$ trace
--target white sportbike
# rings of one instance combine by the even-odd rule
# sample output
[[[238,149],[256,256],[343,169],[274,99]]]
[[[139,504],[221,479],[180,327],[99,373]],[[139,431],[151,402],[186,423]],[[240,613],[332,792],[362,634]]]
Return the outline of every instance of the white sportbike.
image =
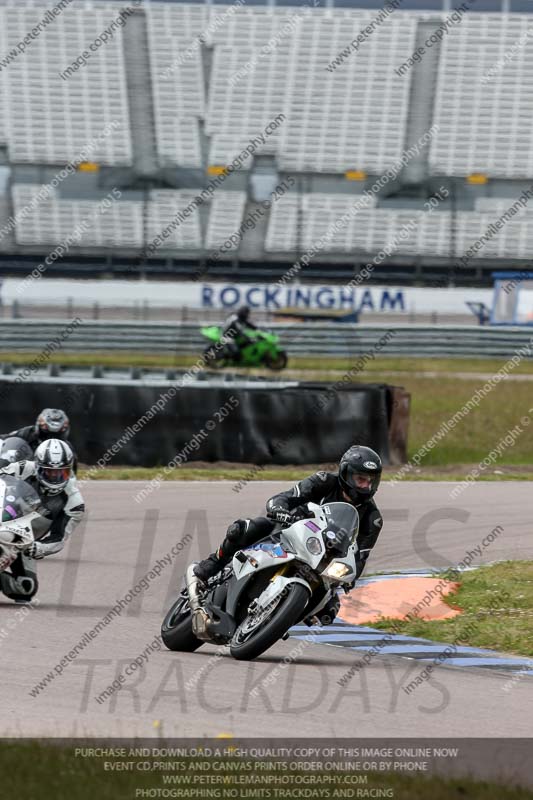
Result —
[[[265,539],[236,553],[230,566],[204,584],[194,574],[194,563],[188,567],[182,592],[165,617],[161,633],[165,645],[171,650],[193,652],[205,642],[230,645],[230,653],[235,659],[248,660],[258,657],[279,640],[287,638],[289,629],[300,621],[317,616],[342,586],[348,592],[356,578],[357,537],[359,522],[357,510],[348,503],[335,502],[323,505],[308,504],[310,518],[298,521],[275,532]]]
[[[2,516],[0,523],[0,572],[7,570],[15,560],[19,554],[24,552],[34,541],[34,520],[41,518],[38,508],[41,504],[38,494],[28,483],[16,477],[4,474],[0,476],[0,507]]]

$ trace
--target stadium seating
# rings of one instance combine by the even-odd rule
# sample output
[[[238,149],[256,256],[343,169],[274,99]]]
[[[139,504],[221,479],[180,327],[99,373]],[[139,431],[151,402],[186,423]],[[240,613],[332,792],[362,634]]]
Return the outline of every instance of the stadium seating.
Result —
[[[450,212],[438,211],[431,214],[415,210],[397,210],[376,208],[369,204],[365,208],[359,196],[325,195],[317,193],[299,198],[295,195],[281,198],[273,207],[266,238],[266,251],[273,252],[304,251],[318,245],[321,239],[350,208],[356,206],[361,209],[341,230],[332,232],[325,252],[343,252],[376,253],[389,246],[394,254],[409,255],[426,255],[459,258],[485,233],[498,216],[498,212],[463,212],[455,218],[455,253],[450,250],[454,238],[451,234],[452,218]],[[493,257],[528,258],[533,248],[533,229],[526,216],[506,222],[497,235],[487,240],[473,258]],[[298,208],[301,202],[301,232],[298,234],[299,219]],[[499,213],[503,213],[509,206],[507,200]]]
[[[161,165],[176,165],[200,168],[202,162],[199,120],[205,116],[205,100],[204,77],[201,53],[198,41],[207,24],[207,7],[200,5],[181,5],[152,3],[147,8],[147,26],[151,60],[151,73],[157,145]]]
[[[210,207],[209,220],[206,235],[206,248],[213,250],[217,249],[223,245],[229,237],[239,229],[243,218],[246,201],[246,192],[233,192],[220,190],[213,195]]]
[[[453,222],[448,209],[429,214],[346,193],[345,171],[352,170],[379,176],[400,159],[415,128],[410,98],[416,67],[400,77],[394,70],[412,54],[423,24],[439,20],[439,14],[396,11],[334,69],[326,69],[377,14],[356,9],[172,3],[154,1],[139,8],[136,19],[149,52],[144,69],[154,114],[156,163],[162,168],[200,169],[227,164],[280,113],[286,118],[263,142],[256,153],[271,156],[280,172],[317,174],[317,190],[299,195],[292,189],[272,204],[263,248],[268,254],[302,251],[328,236],[325,253],[375,253],[388,245],[398,254],[456,257],[470,247],[523,190],[505,187],[501,197],[473,197],[473,211],[462,208]],[[12,165],[61,165],[76,159],[91,144],[89,159],[112,168],[134,164],[130,114],[131,94],[126,65],[131,66],[131,41],[122,28],[81,68],[64,81],[59,75],[110,23],[124,4],[82,0],[66,8],[26,50],[0,71],[0,101],[7,111],[0,116],[0,143]],[[529,110],[533,76],[532,46],[517,46],[530,26],[530,15],[471,14],[449,30],[434,61],[436,90],[432,122],[439,126],[429,148],[429,174],[459,176],[479,172],[504,179],[533,178],[533,134]],[[77,244],[89,247],[142,247],[143,229],[149,239],[156,237],[196,195],[199,189],[152,190],[145,210],[141,201],[121,200],[101,215],[96,200],[65,200],[62,186],[16,227],[16,242],[21,245],[58,244],[89,216],[95,216],[90,230],[82,233]],[[242,223],[248,193],[230,184],[216,190],[211,201],[172,230],[164,246],[172,250],[216,250]],[[47,12],[45,0],[0,0],[0,61]],[[477,257],[529,258],[533,245],[528,206],[479,250]],[[30,201],[39,185],[14,182],[12,193],[14,214]],[[358,201],[360,212],[329,236],[333,226]],[[116,126],[111,135],[101,135],[110,123]],[[253,163],[251,157],[241,167],[245,173]]]
[[[412,52],[422,15],[397,10],[355,51],[330,71],[327,67],[376,14],[352,9],[323,9],[150,2],[144,6],[151,67],[151,80],[158,155],[161,166],[204,167],[202,128],[209,139],[209,164],[226,164],[281,111],[287,118],[258,151],[276,156],[281,169],[333,173],[359,168],[373,174],[384,172],[403,153],[412,70],[400,77],[394,71]],[[93,159],[114,166],[132,163],[122,29],[80,69],[65,81],[57,76],[108,26],[121,4],[87,1],[65,9],[25,52],[0,71],[0,97],[8,111],[0,120],[0,144],[7,143],[12,163],[64,163],[73,158],[114,119],[121,127],[98,144]],[[506,15],[476,14],[455,25],[443,39],[438,71],[434,121],[440,126],[430,148],[430,167],[435,174],[462,175],[478,172],[509,178],[533,176],[533,134],[528,107],[533,78],[533,52],[530,46],[518,47],[514,56],[495,68],[527,32],[531,18],[524,14]],[[6,54],[44,15],[46,4],[8,1],[0,10],[0,49]],[[205,48],[210,48],[212,63],[208,73],[204,69]]]
[[[286,169],[320,172],[342,173],[350,169],[361,169],[371,173],[382,173],[402,155],[409,103],[410,75],[402,78],[394,73],[394,67],[408,56],[415,46],[416,17],[394,14],[370,36],[357,53],[351,53],[342,64],[331,72],[325,68],[372,19],[372,15],[352,13],[348,15],[333,12],[308,16],[302,22],[292,48],[287,83],[286,115],[289,121],[282,128],[279,156],[280,164]]]
[[[481,212],[490,213],[495,217],[504,213],[508,208],[516,203],[516,197],[500,198],[502,197],[482,197],[476,199],[474,205],[475,210]],[[532,213],[532,209],[528,203],[527,205],[518,207],[517,212],[520,215],[527,213]]]
[[[455,253],[451,253],[451,214],[442,210],[430,214],[418,211],[375,208],[375,199],[366,196],[313,193],[302,196],[287,194],[272,205],[265,246],[267,252],[302,252],[327,239],[325,252],[348,253],[377,253],[388,246],[397,254],[458,257],[470,248],[509,205],[507,200],[495,209],[460,213],[455,220]],[[70,246],[142,248],[143,204],[139,201],[117,200],[110,208],[99,211],[99,202],[62,200],[53,192],[48,199],[41,201],[16,229],[16,243],[26,245],[54,245],[64,241],[76,230],[81,233]],[[196,211],[171,230],[161,249],[216,250],[242,225],[247,193],[219,190],[207,206],[209,211],[205,240],[202,235],[199,215]],[[491,237],[473,257],[528,258],[533,248],[533,230],[527,213],[506,223],[496,237]],[[159,190],[150,192],[147,212],[147,242],[156,238],[197,195],[193,190]],[[17,184],[13,188],[14,214],[30,204],[41,185]],[[345,223],[333,228],[344,215]],[[358,210],[355,216],[348,213],[355,206]]]
[[[89,59],[88,64],[64,80],[59,76],[110,23],[110,10],[67,7],[31,45],[0,72],[1,91],[7,112],[2,115],[4,131],[0,135],[7,144],[11,163],[46,163],[63,164],[77,157],[92,142],[91,158],[101,164],[118,166],[132,163],[131,141],[121,34],[120,27],[112,39]],[[47,6],[40,5],[33,8],[6,7],[0,9],[0,53],[7,54],[44,17]],[[110,135],[103,135],[105,126],[115,122],[116,127]]]
[[[37,244],[56,245],[66,241],[70,237],[75,237],[69,246],[112,247],[142,247],[142,203],[118,200],[106,208],[100,207],[97,201],[81,201],[61,200],[54,192],[48,198],[40,202],[16,229],[16,239],[18,244],[33,245]],[[31,203],[32,198],[41,189],[41,185],[22,184],[13,186],[14,211],[15,215]]]
[[[148,239],[153,241],[172,221],[177,219],[177,212],[183,209],[197,196],[197,192],[190,190],[171,191],[167,190],[151,191],[148,213]],[[165,241],[164,247],[182,249],[197,249],[202,247],[201,227],[198,212],[196,209],[193,213],[181,220],[176,228],[171,231],[169,236]]]
[[[368,223],[370,218],[366,210],[375,205],[375,198],[362,195],[354,195],[313,193],[300,196],[296,194],[286,194],[272,205],[270,219],[267,233],[265,249],[270,252],[287,252],[310,247],[329,231],[343,215],[348,215],[351,208],[361,209],[355,218],[347,218],[347,224],[329,238],[328,250],[346,252],[354,247],[367,251],[370,244],[368,237]]]
[[[143,203],[139,201],[130,201],[119,199],[108,208],[102,207],[98,201],[83,201],[61,200],[55,192],[50,197],[40,202],[16,229],[16,239],[19,244],[32,245],[38,244],[55,245],[65,241],[77,231],[81,234],[69,246],[141,248],[143,244]],[[177,212],[187,206],[197,193],[190,190],[171,191],[163,190],[150,192],[147,213],[147,242],[153,241],[177,216]],[[200,249],[202,245],[201,227],[197,213],[193,213],[178,224],[165,241],[165,247],[181,249]],[[14,211],[15,215],[30,204],[33,197],[41,189],[41,185],[21,184],[13,186]]]
[[[462,176],[480,172],[494,177],[520,178],[533,176],[533,128],[531,124],[531,93],[533,89],[533,50],[530,36],[522,47],[519,42],[531,25],[531,17],[527,15],[503,15],[477,14],[472,17],[468,16],[443,39],[438,75],[435,103],[435,121],[439,126],[439,130],[431,145],[430,164],[433,171],[439,174]]]
[[[372,172],[385,171],[401,154],[408,107],[410,80],[396,77],[392,68],[412,51],[416,29],[416,18],[407,16],[391,17],[368,41],[360,53],[351,55],[338,69],[331,72],[325,68],[371,19],[371,15],[355,11],[347,12],[301,9],[240,9],[214,39],[215,49],[205,132],[214,134],[209,157],[211,163],[227,163],[247,141],[261,133],[269,121],[284,112],[287,119],[258,152],[275,153],[282,168],[320,172],[343,172],[354,167]]]
[[[211,42],[214,47],[213,67],[211,74],[209,98],[206,119],[206,133],[212,137],[209,158],[210,164],[223,164],[231,162],[235,156],[250,140],[263,132],[267,124],[284,110],[287,87],[287,77],[291,39],[281,33],[287,24],[294,30],[295,9],[247,8],[243,7],[233,14],[226,14],[225,23],[212,32]],[[279,146],[280,129],[278,127],[258,149],[258,153],[277,153]],[[273,44],[278,41],[279,36],[279,45],[273,50]],[[250,163],[246,162],[244,168],[249,168]]]

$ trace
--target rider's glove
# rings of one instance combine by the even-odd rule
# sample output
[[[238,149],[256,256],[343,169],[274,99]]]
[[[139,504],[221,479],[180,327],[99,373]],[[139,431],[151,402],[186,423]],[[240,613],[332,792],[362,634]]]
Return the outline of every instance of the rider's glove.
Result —
[[[315,515],[305,506],[299,506],[290,512],[291,516],[293,522],[311,518]]]
[[[271,519],[286,525],[291,525],[294,520],[293,520],[291,512],[284,509],[278,508],[274,508],[269,510],[268,515]]]
[[[286,525],[290,525],[300,520],[312,517],[314,515],[304,506],[300,506],[290,511],[282,508],[273,508],[268,512],[268,516],[272,519]]]

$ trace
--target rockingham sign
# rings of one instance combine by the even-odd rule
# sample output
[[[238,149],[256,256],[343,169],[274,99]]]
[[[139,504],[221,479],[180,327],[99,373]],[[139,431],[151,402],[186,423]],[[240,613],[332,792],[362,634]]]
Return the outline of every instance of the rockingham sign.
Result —
[[[244,305],[257,309],[274,311],[283,309],[322,310],[330,309],[352,311],[406,311],[405,290],[400,288],[367,288],[363,290],[341,286],[326,286],[304,285],[291,286],[227,284],[207,284],[202,286],[201,303],[202,308],[225,308],[232,309]]]
[[[321,285],[289,283],[283,286],[265,283],[254,283],[135,280],[67,280],[42,277],[19,288],[23,280],[8,278],[1,283],[0,294],[2,303],[7,306],[15,300],[24,305],[59,306],[72,301],[76,308],[90,307],[95,304],[125,308],[146,303],[151,308],[171,308],[187,307],[206,311],[217,310],[231,311],[245,304],[258,311],[279,311],[284,309],[320,311],[334,310],[338,311],[387,314],[431,313],[468,314],[467,301],[483,302],[491,306],[493,289],[439,288],[417,288],[397,286],[371,286],[364,284],[352,287],[325,283]]]

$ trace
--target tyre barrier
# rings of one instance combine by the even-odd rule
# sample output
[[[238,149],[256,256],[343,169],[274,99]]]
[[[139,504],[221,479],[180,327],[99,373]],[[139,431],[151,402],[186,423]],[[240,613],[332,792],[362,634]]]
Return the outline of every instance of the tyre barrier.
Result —
[[[402,464],[406,459],[410,396],[404,389],[383,384],[313,383],[277,380],[244,380],[239,376],[202,375],[199,380],[189,372],[175,379],[115,379],[91,377],[31,376],[22,382],[19,376],[5,374],[0,377],[0,396],[2,411],[2,430],[6,432],[31,423],[43,407],[64,407],[71,419],[71,438],[81,463],[90,465],[177,466],[194,461],[214,462],[223,461],[255,464],[312,464],[336,462],[343,451],[356,442],[377,449],[386,464]]]

